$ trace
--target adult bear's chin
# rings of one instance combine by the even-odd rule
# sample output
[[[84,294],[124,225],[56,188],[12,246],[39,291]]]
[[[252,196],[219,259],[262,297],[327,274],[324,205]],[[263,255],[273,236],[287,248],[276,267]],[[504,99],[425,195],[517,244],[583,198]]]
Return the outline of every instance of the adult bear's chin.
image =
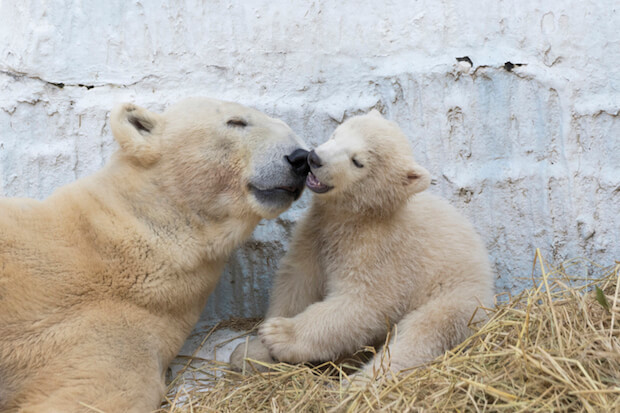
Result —
[[[249,186],[251,193],[258,203],[264,208],[270,211],[281,211],[287,209],[292,203],[300,197],[304,187],[303,181],[290,185],[286,185],[264,189],[259,188],[251,184]]]

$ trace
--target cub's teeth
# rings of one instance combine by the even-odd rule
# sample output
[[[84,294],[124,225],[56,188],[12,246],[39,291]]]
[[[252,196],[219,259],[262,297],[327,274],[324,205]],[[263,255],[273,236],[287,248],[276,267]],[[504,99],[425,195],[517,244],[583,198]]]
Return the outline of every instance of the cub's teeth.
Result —
[[[309,178],[310,183],[314,185],[321,185],[321,183],[311,171],[308,176]]]

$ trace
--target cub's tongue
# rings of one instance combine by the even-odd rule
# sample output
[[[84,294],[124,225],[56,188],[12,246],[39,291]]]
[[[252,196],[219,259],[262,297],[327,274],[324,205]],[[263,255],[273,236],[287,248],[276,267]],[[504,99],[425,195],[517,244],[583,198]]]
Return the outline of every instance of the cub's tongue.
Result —
[[[317,177],[311,172],[309,172],[306,179],[306,186],[311,190],[317,193],[323,193],[328,191],[328,190],[332,188],[328,186],[319,181]]]

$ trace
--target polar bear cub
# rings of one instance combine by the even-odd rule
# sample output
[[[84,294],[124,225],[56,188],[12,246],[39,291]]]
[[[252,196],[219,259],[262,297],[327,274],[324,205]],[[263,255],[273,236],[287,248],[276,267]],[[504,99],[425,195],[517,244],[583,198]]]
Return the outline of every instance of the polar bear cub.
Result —
[[[366,366],[363,373],[372,376],[378,373],[395,372],[428,362],[465,339],[470,333],[469,323],[478,306],[493,304],[493,279],[485,246],[468,220],[444,200],[424,191],[430,184],[429,172],[414,161],[408,140],[398,126],[375,112],[350,119],[337,128],[329,140],[310,152],[308,159],[311,171],[305,185],[315,193],[309,210],[297,226],[288,252],[282,260],[275,279],[266,320],[260,328],[258,338],[250,342],[249,348],[238,348],[231,358],[232,367],[241,366],[243,355],[264,361],[278,360],[291,363],[333,360],[341,356],[349,355],[364,347],[384,342],[394,326],[389,342]]]

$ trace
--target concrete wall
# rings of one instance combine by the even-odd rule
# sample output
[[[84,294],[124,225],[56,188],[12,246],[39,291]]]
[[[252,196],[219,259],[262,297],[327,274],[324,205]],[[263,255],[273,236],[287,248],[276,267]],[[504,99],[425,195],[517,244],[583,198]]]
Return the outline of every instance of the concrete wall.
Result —
[[[517,277],[530,275],[534,249],[539,246],[547,258],[556,262],[568,257],[585,256],[606,264],[620,258],[620,64],[620,7],[615,0],[482,1],[339,0],[306,2],[285,0],[152,2],[127,0],[55,2],[29,0],[0,2],[0,195],[44,198],[57,187],[99,169],[116,148],[107,123],[108,112],[117,101],[132,101],[156,111],[188,95],[206,95],[246,103],[286,121],[313,146],[323,141],[345,117],[377,108],[401,125],[413,142],[417,159],[431,171],[437,183],[430,190],[442,194],[474,221],[489,249],[496,268],[498,290],[516,290],[525,284]],[[266,308],[268,286],[279,258],[284,253],[293,224],[307,206],[308,194],[280,219],[260,224],[249,243],[235,253],[206,311],[204,323],[223,317],[260,315]]]

